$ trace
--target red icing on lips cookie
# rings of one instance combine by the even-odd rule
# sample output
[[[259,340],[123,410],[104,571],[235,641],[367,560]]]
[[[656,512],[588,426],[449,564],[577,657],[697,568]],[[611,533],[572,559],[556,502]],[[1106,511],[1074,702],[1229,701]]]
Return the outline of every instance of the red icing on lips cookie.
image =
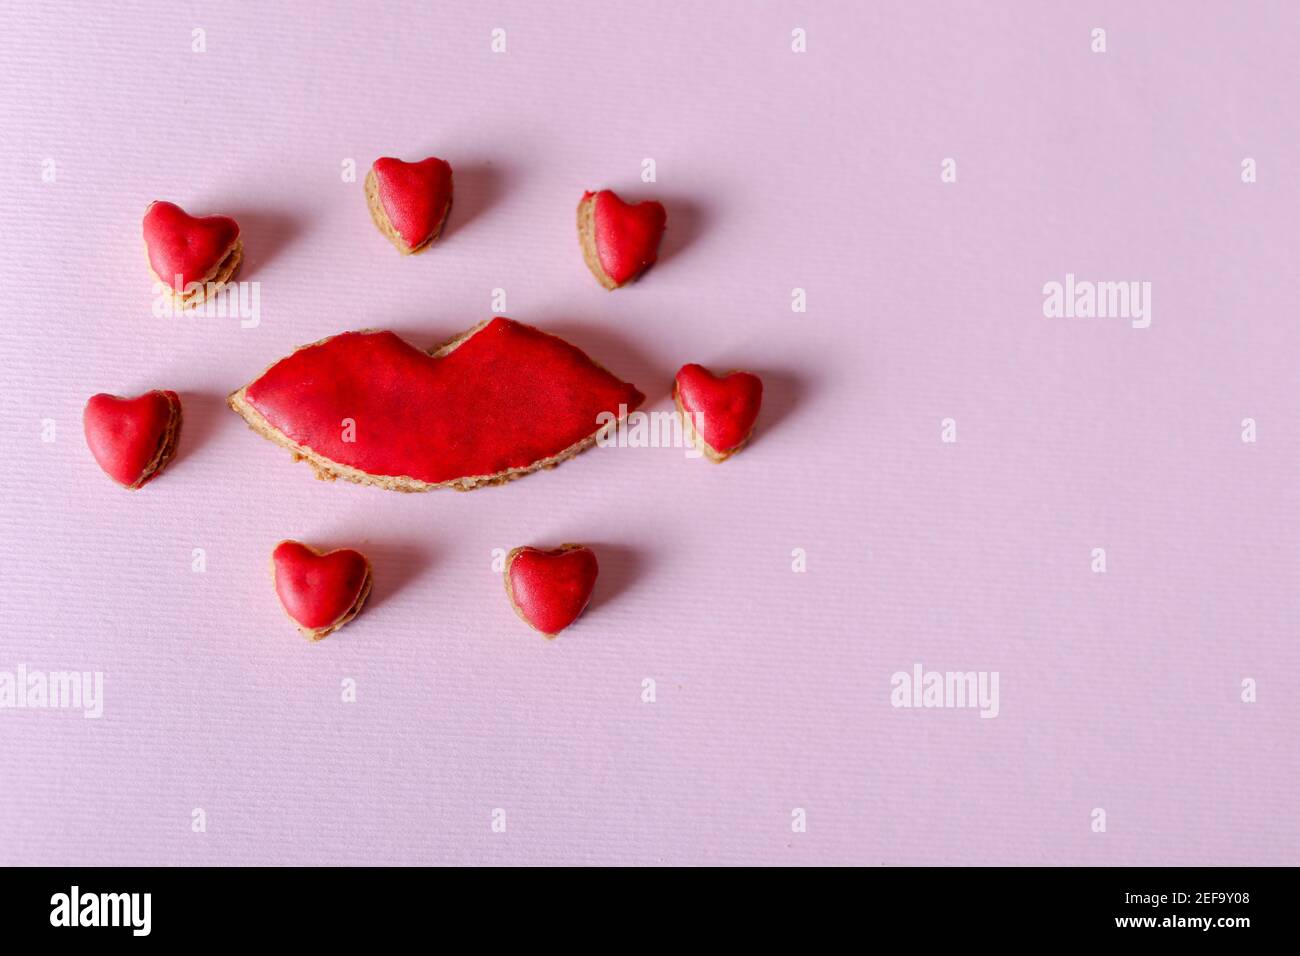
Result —
[[[181,406],[179,397],[175,391],[155,390],[130,399],[102,393],[94,396],[88,401],[83,414],[84,435],[92,454],[103,471],[116,482],[132,490],[139,488],[158,475],[167,465],[175,453],[181,421]]]
[[[752,432],[761,406],[762,384],[758,377],[748,372],[734,371],[722,376],[716,376],[698,364],[686,364],[677,374],[674,386],[674,398],[688,428],[704,453],[713,461],[721,461],[742,448]]]
[[[171,202],[157,201],[150,204],[143,219],[143,235],[151,268],[156,278],[179,293],[190,283],[214,279],[239,242],[240,230],[235,220],[224,216],[193,217]]]
[[[585,193],[578,209],[578,227],[585,260],[595,276],[608,289],[617,288],[633,280],[656,262],[658,249],[666,224],[666,212],[660,203],[651,200],[629,205],[610,190]]]
[[[389,332],[348,332],[300,349],[271,367],[253,383],[231,395],[230,403],[255,429],[309,459],[323,477],[339,477],[408,492],[446,485],[464,489],[501,481],[565,458],[593,441],[603,412],[620,416],[638,407],[645,396],[597,365],[578,348],[532,327],[498,316],[430,356]],[[350,435],[343,421],[355,422]]]
[[[438,236],[451,206],[453,191],[452,169],[446,161],[432,157],[416,163],[409,163],[386,156],[375,161],[367,181],[367,195],[376,224],[404,254],[419,250]]]
[[[586,607],[590,599],[598,572],[598,563],[591,549],[580,545],[566,544],[557,549],[546,551],[531,547],[516,548],[506,557],[505,586],[512,605],[519,616],[532,627],[549,637],[553,637],[572,623]]]
[[[276,591],[283,607],[305,636],[317,641],[337,629],[357,615],[369,592],[371,583],[370,564],[363,554],[351,549],[338,549],[325,553],[296,541],[287,540],[279,543],[271,555]]]

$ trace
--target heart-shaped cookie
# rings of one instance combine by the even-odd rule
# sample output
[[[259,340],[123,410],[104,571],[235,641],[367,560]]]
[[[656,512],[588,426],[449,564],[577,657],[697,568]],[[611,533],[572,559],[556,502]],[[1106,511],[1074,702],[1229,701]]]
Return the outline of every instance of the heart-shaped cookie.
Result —
[[[388,156],[375,161],[365,181],[365,194],[374,223],[402,254],[408,255],[422,250],[438,237],[451,207],[453,195],[452,169],[446,161],[432,157],[412,164]]]
[[[242,243],[239,226],[233,219],[223,216],[193,217],[172,202],[156,201],[149,205],[143,220],[143,235],[151,272],[157,282],[169,291],[176,303],[183,308],[192,307],[215,295],[232,278],[242,259]]]
[[[585,261],[596,278],[606,289],[613,290],[634,280],[655,263],[666,224],[666,211],[660,203],[651,200],[628,205],[611,190],[584,193],[577,212],[578,232]]]
[[[755,375],[742,371],[733,371],[718,377],[698,364],[687,364],[677,373],[673,391],[675,403],[682,416],[685,429],[697,446],[711,461],[720,462],[741,449],[749,439],[759,413],[762,397],[762,381]]]
[[[175,391],[155,390],[133,398],[124,398],[103,393],[93,396],[86,404],[83,415],[83,426],[88,447],[101,469],[115,481],[131,490],[138,489],[160,473],[175,455],[182,419],[180,398]]]
[[[565,544],[554,550],[543,550],[532,547],[517,547],[507,555],[504,574],[506,591],[512,606],[521,619],[548,637],[554,637],[571,624],[585,609],[590,599],[598,572],[598,564],[594,553],[590,548],[575,544]]]
[[[322,479],[340,478],[400,491],[423,491],[445,486],[463,490],[507,481],[543,467],[552,467],[590,446],[609,417],[620,420],[645,400],[639,391],[596,364],[575,346],[533,327],[497,317],[460,336],[431,355],[407,343],[392,332],[347,332],[299,349],[230,396],[229,403],[257,431],[309,461]]]
[[[371,569],[367,558],[356,550],[344,548],[323,552],[296,541],[284,540],[277,545],[272,554],[273,575],[277,594],[284,609],[303,635],[314,641],[318,641],[347,623],[359,612],[371,590]]]

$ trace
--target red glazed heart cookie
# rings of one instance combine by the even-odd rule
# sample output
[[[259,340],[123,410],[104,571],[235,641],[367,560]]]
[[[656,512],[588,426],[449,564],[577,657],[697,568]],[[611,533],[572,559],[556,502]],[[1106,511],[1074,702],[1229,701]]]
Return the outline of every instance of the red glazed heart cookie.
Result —
[[[279,543],[272,553],[273,572],[277,595],[284,609],[303,635],[314,641],[318,641],[347,623],[359,612],[371,590],[371,567],[365,556],[358,551],[342,548],[326,553],[296,541],[286,540]]]
[[[762,397],[762,382],[756,375],[741,371],[733,371],[719,377],[698,364],[687,364],[677,373],[673,392],[676,405],[682,415],[685,429],[700,450],[712,461],[721,462],[742,448],[750,437],[760,409]]]
[[[216,294],[233,276],[242,261],[242,243],[239,226],[233,219],[223,216],[193,217],[171,202],[155,201],[147,208],[143,223],[143,235],[151,272],[156,280],[169,291],[177,305],[184,308],[195,306]]]
[[[175,454],[182,420],[180,399],[175,391],[154,390],[134,398],[124,398],[102,393],[94,396],[88,401],[83,414],[83,424],[86,441],[96,461],[109,477],[132,491],[139,488],[162,472]]]
[[[308,460],[322,479],[340,478],[400,491],[424,491],[446,486],[463,490],[507,481],[543,467],[552,467],[594,444],[608,413],[621,419],[641,404],[645,396],[588,358],[579,348],[536,328],[499,317],[478,326],[429,355],[390,332],[347,332],[299,349],[229,397],[229,404],[259,433]]]
[[[365,181],[365,192],[372,218],[378,228],[402,254],[408,255],[422,250],[438,237],[451,207],[453,193],[452,170],[446,161],[432,157],[416,163],[409,163],[393,158],[386,157],[376,160]]]
[[[577,215],[579,235],[585,261],[592,272],[606,289],[613,290],[634,280],[655,262],[666,223],[666,212],[660,203],[651,200],[628,205],[611,190],[603,190],[595,193],[586,191],[579,205]]]
[[[585,609],[590,599],[598,572],[598,563],[591,548],[575,544],[565,544],[554,550],[543,550],[532,547],[515,548],[507,555],[504,573],[505,587],[512,606],[521,619],[548,637],[553,637],[570,625]]]

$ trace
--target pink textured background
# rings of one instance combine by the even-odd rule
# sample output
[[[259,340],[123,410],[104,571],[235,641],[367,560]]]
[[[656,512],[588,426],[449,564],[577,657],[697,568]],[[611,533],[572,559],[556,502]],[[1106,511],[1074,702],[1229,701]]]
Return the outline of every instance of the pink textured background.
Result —
[[[0,251],[3,465],[0,668],[104,670],[106,715],[0,710],[0,863],[1296,863],[1300,408],[1296,312],[1296,5],[1155,3],[413,4],[403,13],[386,4],[33,6],[5,0],[0,25]],[[500,489],[408,496],[319,481],[224,408],[223,396],[295,346],[348,328],[385,326],[430,345],[489,316],[491,289],[506,288],[509,315],[563,333],[667,407],[672,372],[685,360],[760,371],[769,389],[755,445],[722,467],[658,449],[604,450]],[[154,318],[138,230],[145,204],[156,197],[239,218],[247,239],[243,279],[262,283],[262,323]],[[315,647],[298,638],[274,601],[266,555],[282,536],[364,548],[376,567],[374,602],[354,624]],[[180,390],[187,415],[179,459],[155,485],[128,495],[99,474],[81,439],[80,408],[92,392],[134,393],[155,386]],[[368,221],[361,184],[341,182],[340,163],[432,153],[454,163],[458,196],[447,234],[429,255],[401,260]],[[555,643],[516,621],[490,566],[492,548],[575,540],[596,545],[604,571],[590,612]],[[583,267],[572,224],[581,190],[603,184],[667,204],[666,255],[641,285],[606,294]],[[918,661],[935,670],[1000,670],[1001,716],[891,708],[889,675]],[[1065,275],[1153,282],[1154,323],[1043,318],[1041,288]],[[1090,573],[1091,548],[1107,548],[1109,573]],[[1107,809],[1108,833],[1089,832],[1091,808]],[[1108,29],[1108,53],[1089,52],[1094,26]],[[1258,680],[1259,703],[1239,701],[1242,678]],[[507,29],[508,54],[489,51],[492,28]],[[642,158],[657,160],[658,183],[639,183]],[[959,442],[940,443],[942,418],[956,418]],[[191,808],[207,810],[209,832],[191,833]],[[808,53],[790,52],[792,28],[807,29]],[[793,287],[808,289],[807,314],[789,309]],[[952,156],[960,181],[940,183],[940,160]],[[791,549],[807,549],[808,573],[791,573]],[[1259,182],[1239,181],[1245,156],[1258,160]],[[1240,441],[1242,418],[1258,420],[1258,443]],[[207,53],[191,53],[191,28],[207,29]],[[808,832],[791,833],[793,807],[808,810]],[[490,831],[492,808],[507,810],[507,833]],[[345,677],[358,681],[357,703],[339,701]],[[190,571],[194,547],[207,549],[207,573]],[[657,681],[657,703],[639,701],[644,677]]]

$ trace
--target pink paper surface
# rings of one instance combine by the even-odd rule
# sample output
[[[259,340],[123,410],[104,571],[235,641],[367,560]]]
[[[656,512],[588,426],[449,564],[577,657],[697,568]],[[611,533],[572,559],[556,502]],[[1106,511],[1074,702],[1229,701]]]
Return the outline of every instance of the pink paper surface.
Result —
[[[1300,449],[1296,319],[1297,7],[1289,3],[888,3],[31,5],[8,2],[0,15],[0,254],[3,466],[0,670],[103,672],[103,717],[68,709],[0,708],[0,864],[496,863],[1298,864],[1297,783]],[[225,408],[224,396],[296,346],[347,329],[384,326],[428,347],[492,315],[494,289],[506,290],[506,315],[563,334],[668,410],[673,372],[686,361],[762,374],[766,401],[753,446],[719,466],[670,448],[606,448],[504,487],[409,496],[321,481]],[[243,280],[261,283],[258,327],[227,318],[157,317],[138,230],[146,204],[156,198],[239,219],[246,239]],[[96,391],[132,394],[157,386],[181,392],[186,417],[178,460],[144,491],[125,493],[98,471],[81,438],[81,406]],[[269,551],[283,537],[365,550],[376,573],[372,603],[342,632],[311,646],[289,625],[270,586]],[[603,568],[592,607],[553,643],[526,629],[508,607],[492,551],[569,541],[594,545]],[[369,221],[361,181],[377,156],[444,156],[455,167],[456,202],[443,238],[424,256],[401,258]],[[661,262],[635,286],[608,294],[583,266],[573,219],[584,188],[664,201],[670,219]],[[892,707],[891,677],[918,664],[937,671],[998,671],[1000,712]],[[1151,282],[1151,320],[1045,317],[1043,286],[1078,279]]]

